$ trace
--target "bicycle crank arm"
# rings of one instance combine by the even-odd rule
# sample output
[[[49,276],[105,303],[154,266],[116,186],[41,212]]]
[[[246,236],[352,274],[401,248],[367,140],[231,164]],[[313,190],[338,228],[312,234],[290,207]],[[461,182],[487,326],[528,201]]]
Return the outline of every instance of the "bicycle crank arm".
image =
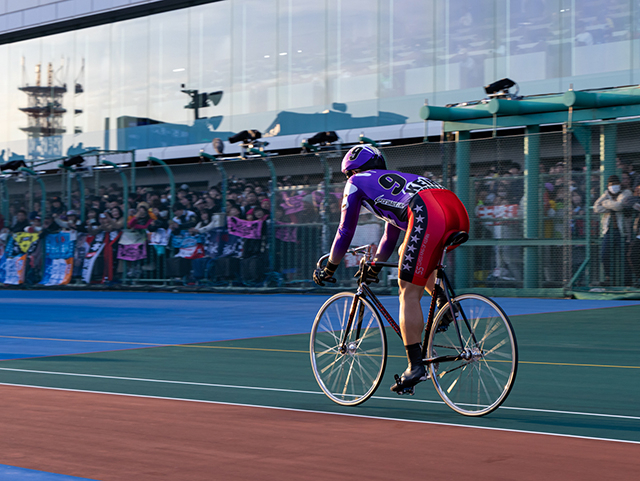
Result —
[[[426,365],[443,362],[453,362],[458,361],[463,359],[465,358],[461,355],[444,355],[426,359],[423,359],[423,364]]]

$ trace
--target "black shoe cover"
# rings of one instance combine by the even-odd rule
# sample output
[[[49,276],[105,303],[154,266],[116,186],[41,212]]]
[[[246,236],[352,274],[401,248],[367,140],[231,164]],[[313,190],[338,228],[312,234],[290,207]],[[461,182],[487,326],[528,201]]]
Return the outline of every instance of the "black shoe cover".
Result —
[[[425,366],[420,364],[416,366],[409,366],[405,372],[401,376],[399,381],[390,388],[392,392],[401,392],[416,385],[418,383],[428,379],[428,375]]]

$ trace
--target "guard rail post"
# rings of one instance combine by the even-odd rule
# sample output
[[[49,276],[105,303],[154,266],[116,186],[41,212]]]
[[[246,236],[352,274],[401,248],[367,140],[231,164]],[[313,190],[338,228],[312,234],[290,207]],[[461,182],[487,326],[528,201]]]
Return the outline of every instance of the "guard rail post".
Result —
[[[460,131],[456,137],[456,176],[455,193],[468,210],[472,206],[470,202],[470,155],[471,151],[470,136],[470,132],[466,131]],[[465,246],[462,246],[456,249],[455,262],[455,283],[456,289],[464,289],[470,287],[469,277],[469,273],[471,265],[472,253],[471,249]]]

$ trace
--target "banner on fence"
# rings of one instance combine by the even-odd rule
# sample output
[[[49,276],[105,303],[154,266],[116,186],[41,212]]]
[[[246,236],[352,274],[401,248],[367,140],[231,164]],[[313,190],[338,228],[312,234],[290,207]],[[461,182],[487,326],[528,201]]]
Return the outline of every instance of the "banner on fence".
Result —
[[[275,238],[283,242],[297,243],[297,228],[294,226],[279,226],[275,230]]]
[[[15,285],[22,284],[25,278],[28,256],[34,252],[37,246],[39,238],[39,233],[30,233],[21,232],[10,235],[9,239],[2,257],[0,260],[0,283]]]
[[[285,215],[288,215],[303,211],[305,207],[304,204],[304,199],[307,194],[302,192],[294,196],[289,196],[284,192],[282,192],[282,195],[284,202],[280,204],[284,211]]]
[[[49,286],[54,285],[61,285],[68,284],[72,278],[73,270],[73,263],[76,241],[76,232],[59,232],[59,233],[47,235],[45,239],[45,247],[46,249],[44,274],[40,284]]]
[[[203,245],[204,237],[202,234],[191,234],[185,230],[173,236],[171,241],[174,248],[178,248],[178,251],[175,256],[188,259],[197,259],[205,256],[205,250]]]
[[[136,261],[144,259],[147,257],[146,250],[146,246],[147,234],[145,230],[135,230],[131,231],[123,231],[122,235],[119,242],[117,257],[119,259],[127,261]]]
[[[242,238],[253,239],[261,239],[263,220],[248,221],[234,217],[229,217],[227,221],[229,234]]]
[[[476,207],[476,217],[483,219],[490,219],[513,218],[518,218],[518,204],[514,204],[512,205],[503,205],[489,206],[481,205]]]
[[[105,245],[105,240],[106,232],[101,232],[91,239],[88,250],[83,261],[82,276],[83,282],[90,283],[95,263],[102,251]]]

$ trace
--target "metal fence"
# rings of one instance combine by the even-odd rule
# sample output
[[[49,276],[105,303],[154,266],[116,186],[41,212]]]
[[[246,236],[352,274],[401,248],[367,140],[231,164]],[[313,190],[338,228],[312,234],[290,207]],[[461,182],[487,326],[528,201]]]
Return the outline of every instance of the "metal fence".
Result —
[[[257,155],[244,159],[217,159],[206,155],[198,163],[168,166],[157,158],[132,164],[132,153],[97,153],[85,155],[87,163],[38,175],[37,167],[7,175],[6,170],[0,182],[5,245],[20,208],[43,223],[55,221],[47,217],[56,211],[64,217],[71,211],[78,211],[78,235],[72,284],[171,286],[277,288],[314,289],[310,278],[317,259],[329,250],[339,221],[344,178],[339,167],[344,150],[338,149],[305,154],[274,156]],[[454,191],[464,201],[471,219],[470,240],[450,257],[450,271],[458,289],[486,290],[493,294],[567,295],[573,293],[634,292],[640,278],[638,224],[640,204],[640,174],[636,174],[638,122],[567,125],[562,132],[542,133],[536,130],[516,135],[382,147],[390,169],[416,173],[433,178]],[[83,277],[82,266],[94,236],[85,227],[92,218],[119,206],[125,218],[118,244],[131,237],[126,224],[143,201],[153,217],[171,223],[180,204],[196,213],[208,211],[207,221],[215,227],[204,238],[193,232],[192,246],[201,243],[202,250],[191,257],[178,228],[161,243],[152,232],[144,232],[145,255],[133,261],[122,259],[117,245],[99,261],[91,278]],[[378,242],[384,225],[364,210],[353,245]],[[246,223],[260,221],[261,231],[238,241],[228,225],[233,217]],[[352,259],[347,259],[337,273],[341,288],[352,283],[356,268]],[[608,179],[617,174],[622,188],[618,194],[606,194]],[[37,282],[42,264],[34,264],[30,282]],[[396,274],[390,271],[383,284],[393,289]]]

